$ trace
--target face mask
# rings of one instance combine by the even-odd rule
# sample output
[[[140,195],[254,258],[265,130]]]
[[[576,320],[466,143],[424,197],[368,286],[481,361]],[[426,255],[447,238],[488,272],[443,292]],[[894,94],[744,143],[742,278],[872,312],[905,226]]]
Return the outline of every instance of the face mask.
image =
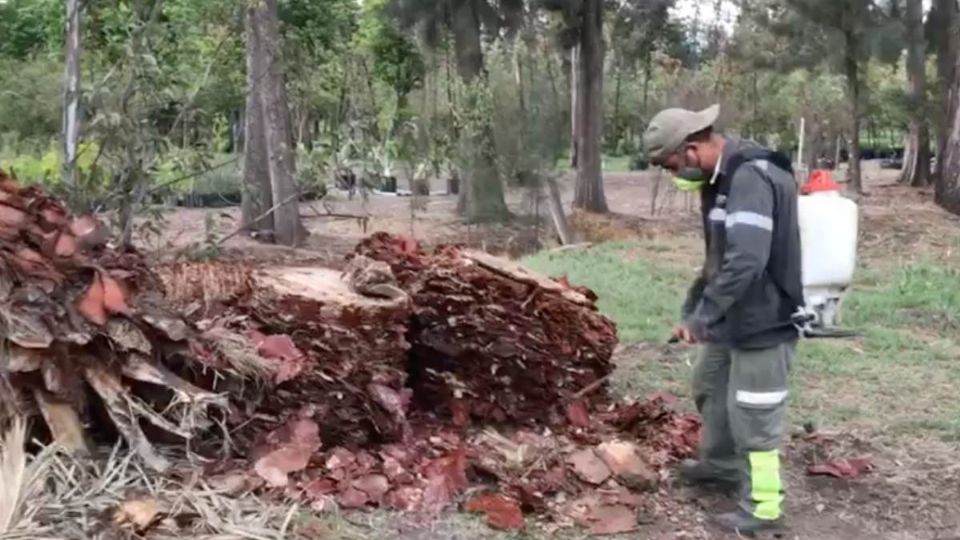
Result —
[[[698,191],[706,184],[706,174],[700,168],[691,166],[687,164],[678,171],[674,177],[673,181],[677,188],[682,191]]]
[[[687,192],[692,192],[701,190],[706,183],[702,175],[699,179],[692,179],[681,177],[678,172],[678,175],[673,177],[673,181],[675,185],[679,190]],[[686,171],[681,171],[682,173]]]

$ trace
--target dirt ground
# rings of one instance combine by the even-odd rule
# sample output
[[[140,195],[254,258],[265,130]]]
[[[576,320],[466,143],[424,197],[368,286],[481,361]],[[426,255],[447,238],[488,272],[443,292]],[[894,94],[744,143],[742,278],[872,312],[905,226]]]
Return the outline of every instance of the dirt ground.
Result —
[[[847,431],[843,425],[830,426],[836,455],[871,455],[877,470],[855,481],[806,476],[806,467],[818,458],[818,445],[797,434],[787,446],[789,532],[785,538],[855,540],[960,539],[960,453],[956,444],[920,432],[888,442],[876,442],[875,433]],[[554,246],[548,221],[538,225],[529,219],[518,219],[508,225],[464,226],[455,216],[455,196],[432,196],[425,200],[374,194],[366,201],[341,199],[330,206],[337,213],[369,216],[365,229],[356,219],[306,218],[311,237],[302,251],[271,247],[237,236],[217,247],[225,257],[274,265],[317,260],[335,266],[364,234],[380,230],[411,234],[426,243],[461,242],[515,256]],[[862,210],[860,256],[863,266],[921,258],[948,261],[960,250],[960,221],[933,206],[931,193],[895,186],[892,174],[866,164],[866,195],[859,200]],[[684,245],[684,250],[663,252],[662,257],[679,257],[693,269],[698,263],[700,245],[696,202],[670,189],[666,175],[659,180],[663,188],[653,204],[657,173],[606,174],[605,189],[613,215],[599,220],[574,216],[586,239],[594,242],[642,238]],[[623,538],[692,539],[724,538],[706,525],[709,514],[731,507],[730,499],[677,487],[665,487],[658,496],[656,507],[641,530]],[[160,255],[196,250],[204,245],[203,238],[223,236],[236,229],[237,209],[208,211],[191,209],[167,213],[161,236],[142,236],[142,243]],[[365,525],[343,526],[339,538],[407,538],[420,540],[506,538],[475,524],[465,527],[455,515],[426,529],[405,530],[398,516],[359,517]],[[643,343],[624,347],[617,360],[624,366],[643,360],[669,361],[673,351]],[[529,196],[515,193],[510,196],[510,206],[517,215],[539,214],[546,220],[546,202],[534,203]],[[325,212],[319,204],[302,206],[304,217]],[[564,197],[571,199],[569,184]]]

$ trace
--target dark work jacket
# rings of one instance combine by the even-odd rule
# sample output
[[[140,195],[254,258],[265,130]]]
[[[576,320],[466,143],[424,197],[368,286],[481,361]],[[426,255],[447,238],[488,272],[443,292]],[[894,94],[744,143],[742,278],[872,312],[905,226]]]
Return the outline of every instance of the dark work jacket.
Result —
[[[698,340],[747,349],[767,348],[798,339],[798,332],[790,319],[803,303],[801,272],[801,251],[797,204],[797,187],[789,159],[749,142],[727,137],[717,179],[701,191],[706,260],[702,273],[689,292],[683,310],[684,319]]]

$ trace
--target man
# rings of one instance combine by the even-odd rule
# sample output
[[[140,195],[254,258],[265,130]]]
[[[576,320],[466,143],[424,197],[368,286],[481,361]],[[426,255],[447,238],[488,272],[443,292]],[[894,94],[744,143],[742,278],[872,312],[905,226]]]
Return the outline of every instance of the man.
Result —
[[[693,379],[694,399],[704,422],[699,459],[682,463],[679,473],[684,480],[695,483],[732,483],[740,485],[738,510],[717,516],[717,524],[726,530],[749,534],[780,528],[784,495],[779,449],[783,438],[789,370],[799,334],[792,317],[803,303],[799,228],[797,220],[797,189],[789,159],[751,143],[716,133],[713,128],[720,111],[716,105],[699,112],[670,108],[655,115],[644,135],[644,143],[651,162],[673,172],[678,188],[701,194],[706,260],[701,273],[689,292],[682,311],[682,323],[675,328],[673,337],[685,342],[704,344]]]

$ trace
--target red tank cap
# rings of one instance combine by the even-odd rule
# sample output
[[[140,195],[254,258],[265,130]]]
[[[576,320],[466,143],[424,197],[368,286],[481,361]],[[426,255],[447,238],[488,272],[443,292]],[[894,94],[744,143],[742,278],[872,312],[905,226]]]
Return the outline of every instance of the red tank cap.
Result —
[[[832,179],[832,173],[826,169],[818,169],[813,171],[809,179],[806,184],[801,187],[801,194],[808,194],[816,192],[837,191],[841,188]]]

